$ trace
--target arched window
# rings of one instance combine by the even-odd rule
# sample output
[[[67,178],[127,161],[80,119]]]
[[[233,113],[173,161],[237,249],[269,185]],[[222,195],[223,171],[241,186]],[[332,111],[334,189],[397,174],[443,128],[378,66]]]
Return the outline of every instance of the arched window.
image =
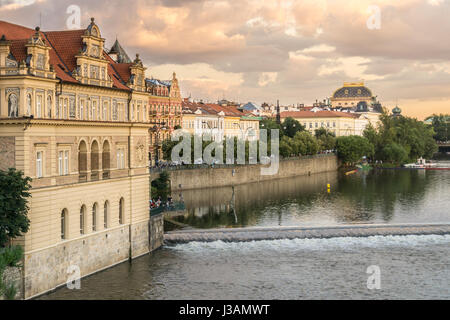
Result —
[[[11,93],[8,98],[8,115],[10,118],[14,118],[18,117],[18,98],[16,94],[15,93]]]
[[[97,231],[97,208],[98,204],[96,203],[95,203],[92,208],[92,230],[93,232]]]
[[[124,224],[124,198],[121,198],[119,202],[119,224]]]
[[[104,229],[107,229],[108,227],[108,223],[109,207],[109,202],[107,201],[105,201],[104,206]]]
[[[86,209],[85,205],[83,205],[80,210],[80,234],[83,235],[85,234],[85,221]]]
[[[67,223],[68,218],[67,209],[63,209],[61,213],[61,238],[62,240],[66,240],[67,238],[67,227],[68,223]]]
[[[92,143],[91,150],[91,179],[94,180],[98,179],[99,161],[99,147],[97,141],[95,141]]]
[[[79,179],[85,181],[87,177],[87,147],[85,142],[81,140],[78,150],[78,163]]]
[[[110,146],[108,141],[106,140],[103,145],[102,154],[102,162],[103,174],[103,178],[105,179],[109,178],[110,162]]]

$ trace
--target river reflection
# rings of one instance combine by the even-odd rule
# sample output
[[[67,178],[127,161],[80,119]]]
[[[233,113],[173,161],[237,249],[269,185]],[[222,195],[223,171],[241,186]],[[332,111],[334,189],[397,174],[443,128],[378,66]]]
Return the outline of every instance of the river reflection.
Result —
[[[174,220],[196,228],[271,226],[309,226],[360,223],[417,223],[450,222],[448,208],[450,204],[450,171],[398,170],[376,170],[348,176],[335,172],[230,187],[183,191],[182,195],[189,213]],[[331,193],[327,193],[327,184],[331,184]]]

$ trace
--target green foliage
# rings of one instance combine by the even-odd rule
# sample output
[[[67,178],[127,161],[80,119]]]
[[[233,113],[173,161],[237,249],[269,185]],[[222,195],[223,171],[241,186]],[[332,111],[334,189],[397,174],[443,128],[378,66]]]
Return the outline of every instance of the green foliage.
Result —
[[[157,199],[160,196],[162,200],[166,200],[170,192],[170,176],[168,172],[167,171],[163,171],[162,173],[161,171],[159,178],[153,181],[152,181],[151,185],[152,195],[153,199]]]
[[[163,141],[162,145],[163,157],[165,160],[170,160],[171,158],[172,149],[180,142],[176,141],[173,141],[169,139],[164,141]]]
[[[336,146],[336,137],[334,133],[330,131],[325,128],[320,128],[315,131],[315,136],[318,142],[320,151],[330,150],[334,150]]]
[[[293,141],[293,139],[286,136],[283,136],[280,141],[279,148],[280,156],[286,158],[294,155],[294,151],[292,146],[293,144],[292,139]]]
[[[0,247],[5,246],[8,242],[10,240],[22,235],[28,231],[30,223],[27,214],[29,209],[28,202],[28,198],[31,197],[30,191],[31,187],[31,178],[27,177],[24,177],[22,172],[12,168],[7,171],[0,171]]]
[[[294,137],[294,142],[297,146],[298,144],[298,149],[296,150],[298,155],[312,155],[317,154],[317,153],[319,149],[319,144],[316,138],[312,136],[309,132],[303,131],[301,132],[297,132],[295,136]]]
[[[339,158],[345,163],[349,164],[353,164],[359,161],[364,156],[368,157],[372,156],[374,151],[374,147],[367,138],[359,136],[345,136],[337,138],[337,150]]]
[[[376,129],[372,126],[367,127],[363,134],[375,147],[374,160],[379,160],[395,162],[400,164],[406,161],[415,162],[419,157],[427,158],[431,158],[433,154],[437,151],[437,145],[433,138],[434,133],[433,128],[416,119],[407,117],[393,117],[384,112],[380,118],[380,125]],[[406,151],[406,158],[403,157],[403,151]]]
[[[3,293],[4,298],[7,300],[14,300],[16,296],[17,292],[17,289],[14,283],[10,283],[8,284],[4,284]]]
[[[260,129],[265,129],[269,131],[269,130],[276,129],[280,130],[280,133],[282,133],[281,126],[275,120],[271,119],[265,119],[261,121],[260,122]]]
[[[432,120],[432,125],[434,132],[434,139],[438,141],[450,141],[450,115],[446,115],[442,114],[438,115],[434,114],[434,115],[426,119],[428,120]]]
[[[282,124],[282,129],[283,135],[293,138],[296,134],[297,132],[306,130],[304,129],[306,128],[302,125],[296,120],[290,117],[287,117]]]
[[[383,157],[383,161],[385,161],[398,164],[402,164],[407,160],[408,156],[407,151],[400,145],[394,142],[386,145],[382,150]]]
[[[316,138],[312,136],[309,132],[303,131],[298,131],[293,138],[287,136],[283,136],[280,141],[280,155],[285,158],[287,157],[303,155],[313,155],[317,153],[319,149],[319,144]]]
[[[8,300],[14,300],[15,296],[16,296],[17,290],[14,283],[5,283],[3,280],[3,274],[7,266],[8,267],[20,267],[19,263],[23,258],[24,252],[22,246],[14,246],[12,247],[6,247],[0,249],[0,296],[2,296]]]
[[[23,248],[20,246],[10,246],[12,247],[8,247],[2,248],[0,250],[0,269],[4,266],[14,267],[18,267],[24,253]]]

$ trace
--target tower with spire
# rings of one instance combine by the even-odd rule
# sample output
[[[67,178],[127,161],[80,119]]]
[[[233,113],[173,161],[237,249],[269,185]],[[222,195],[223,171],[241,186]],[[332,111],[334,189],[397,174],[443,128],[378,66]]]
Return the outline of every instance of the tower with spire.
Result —
[[[131,59],[129,57],[126,52],[120,44],[117,38],[116,39],[111,49],[110,49],[108,55],[109,53],[110,57],[118,63],[132,63]]]

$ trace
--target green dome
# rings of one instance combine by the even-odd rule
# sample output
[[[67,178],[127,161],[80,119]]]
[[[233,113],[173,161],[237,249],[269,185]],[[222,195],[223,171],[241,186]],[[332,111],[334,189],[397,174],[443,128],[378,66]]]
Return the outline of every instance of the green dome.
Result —
[[[402,111],[397,105],[392,111],[393,114],[397,115],[401,114]]]

